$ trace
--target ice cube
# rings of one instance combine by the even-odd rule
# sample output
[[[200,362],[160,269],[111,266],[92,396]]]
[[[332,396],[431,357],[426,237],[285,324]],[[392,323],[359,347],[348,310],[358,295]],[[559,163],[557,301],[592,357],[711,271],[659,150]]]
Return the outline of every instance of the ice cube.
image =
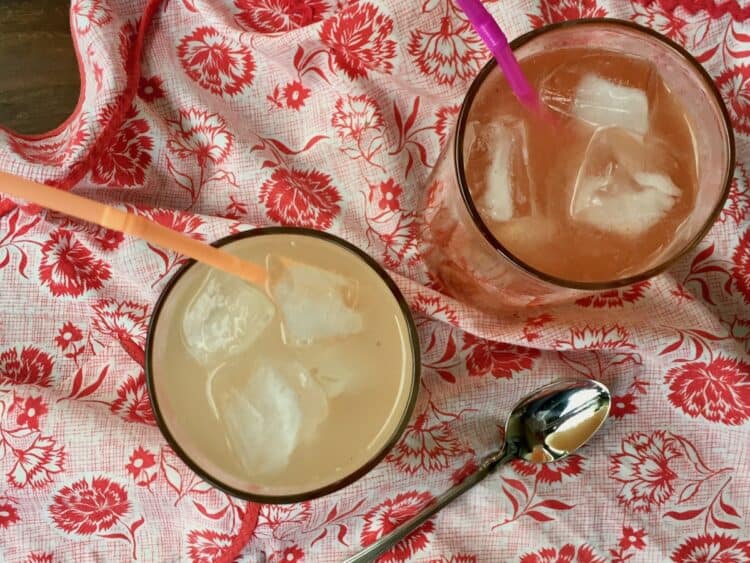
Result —
[[[513,217],[513,196],[511,184],[511,155],[513,147],[513,141],[512,137],[495,129],[493,135],[490,165],[487,169],[485,184],[485,189],[480,201],[480,207],[490,218],[496,221],[506,221]]]
[[[267,327],[275,315],[275,307],[269,298],[259,289],[238,278],[212,269],[207,275],[202,285],[185,310],[182,325],[183,338],[187,349],[198,362],[205,366],[215,366],[219,363],[243,352],[250,347]]]
[[[228,443],[250,475],[268,474],[285,468],[298,445],[311,439],[328,414],[327,398],[319,384],[300,366],[295,363],[282,366],[263,365],[255,370],[246,384],[223,398],[222,411],[224,415]]]
[[[329,400],[333,399],[345,393],[354,391],[362,382],[361,373],[362,375],[361,357],[355,353],[341,347],[334,354],[331,346],[319,345],[306,351],[306,364],[310,369],[310,374],[320,384]]]
[[[309,441],[315,434],[318,427],[328,416],[328,396],[325,388],[319,381],[300,364],[294,363],[285,367],[288,379],[297,393],[304,423],[301,429],[300,437],[303,442]]]
[[[479,127],[479,122],[475,121],[470,121],[472,122],[467,123],[466,129],[464,135],[463,156],[464,162],[467,162],[470,155],[471,150],[476,140],[477,135],[477,131]]]
[[[621,127],[632,131],[640,135],[645,135],[649,128],[649,104],[646,92],[642,90],[618,84],[594,74],[586,74],[579,82],[575,93],[572,112],[577,118],[597,127]]]
[[[573,218],[605,232],[610,232],[625,236],[636,236],[644,233],[665,217],[681,195],[681,189],[674,184],[667,172],[670,162],[668,156],[660,152],[657,147],[635,135],[619,128],[605,128],[599,130],[593,135],[578,173],[570,207],[570,214]]]
[[[284,377],[269,367],[263,367],[252,376],[244,387],[226,396],[221,410],[224,415],[227,439],[233,451],[249,474],[254,475],[268,474],[286,467],[299,440],[300,428],[303,423],[303,416],[297,395],[294,389]]]
[[[556,235],[555,222],[543,216],[527,216],[492,226],[492,230],[498,240],[513,252],[522,255],[533,255],[538,249],[547,247]]]
[[[526,213],[530,198],[531,181],[529,176],[527,135],[525,124],[519,121],[504,120],[477,127],[476,137],[471,149],[471,165],[480,168],[484,165],[486,171],[483,177],[475,178],[473,190],[479,210],[486,217],[496,222],[506,221],[517,215]]]
[[[649,128],[649,100],[657,101],[658,93],[654,87],[658,82],[658,74],[653,66],[646,61],[642,61],[642,68],[637,81],[629,83],[616,82],[608,77],[617,76],[621,72],[616,58],[603,63],[599,56],[588,57],[584,56],[571,62],[559,65],[543,79],[539,89],[541,98],[544,104],[557,113],[570,117],[583,124],[598,127],[617,126],[625,128],[643,136]]]
[[[326,340],[336,339],[357,334],[363,330],[363,318],[361,313],[356,310],[359,289],[357,281],[321,268],[271,255],[268,261],[270,291],[282,315],[283,336],[285,343],[297,346],[302,346]]]

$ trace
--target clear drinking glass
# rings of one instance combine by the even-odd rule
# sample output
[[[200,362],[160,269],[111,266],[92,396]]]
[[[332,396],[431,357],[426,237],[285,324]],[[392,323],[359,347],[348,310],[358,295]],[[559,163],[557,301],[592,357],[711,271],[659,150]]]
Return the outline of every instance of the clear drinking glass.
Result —
[[[472,102],[490,74],[499,72],[494,58],[482,69],[471,85],[462,103],[456,126],[431,174],[421,207],[421,250],[434,277],[454,297],[486,311],[502,311],[512,308],[548,304],[571,300],[587,293],[611,290],[647,279],[663,272],[694,247],[708,232],[725,203],[731,184],[735,158],[734,139],[727,111],[711,78],[696,60],[679,45],[651,30],[626,21],[603,19],[592,19],[559,23],[529,32],[510,43],[519,60],[550,50],[589,47],[651,60],[673,96],[677,97],[687,112],[696,147],[699,186],[694,208],[682,229],[658,263],[635,275],[603,282],[581,282],[554,277],[532,267],[509,251],[491,232],[480,216],[467,184],[464,166],[464,137]]]
[[[191,390],[195,379],[203,387],[210,378],[209,372],[196,368],[194,373],[179,372],[169,342],[181,329],[180,319],[189,300],[194,281],[205,275],[208,267],[191,260],[178,270],[165,287],[154,308],[147,336],[145,359],[146,381],[152,408],[159,428],[169,444],[182,461],[207,482],[233,496],[261,503],[278,504],[305,501],[331,493],[350,484],[365,475],[381,461],[401,437],[412,415],[418,394],[421,369],[419,341],[417,331],[407,303],[396,285],[382,268],[368,255],[353,245],[333,235],[308,229],[284,227],[268,227],[228,236],[213,244],[241,256],[257,237],[311,237],[328,243],[338,251],[347,252],[375,273],[374,279],[383,280],[377,294],[394,301],[388,304],[401,318],[394,322],[394,331],[398,325],[398,337],[403,342],[404,366],[409,366],[403,374],[402,384],[388,415],[374,438],[362,443],[352,455],[367,460],[346,473],[337,475],[317,486],[267,488],[241,472],[229,472],[217,461],[213,452],[191,437],[195,424],[202,424],[195,414],[170,387],[176,376],[183,382],[183,389]],[[222,442],[227,438],[218,432],[211,440]],[[369,361],[376,363],[377,359],[373,357]],[[381,386],[374,389],[380,393]]]

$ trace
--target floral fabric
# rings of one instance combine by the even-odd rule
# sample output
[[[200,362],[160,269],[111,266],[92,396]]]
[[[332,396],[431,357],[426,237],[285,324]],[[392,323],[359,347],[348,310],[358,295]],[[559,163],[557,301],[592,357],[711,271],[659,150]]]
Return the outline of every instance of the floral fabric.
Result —
[[[316,501],[284,506],[251,506],[210,488],[181,463],[157,430],[148,401],[142,365],[148,318],[158,294],[183,259],[142,242],[0,196],[0,560],[12,563],[62,561],[223,561],[246,538],[240,561],[340,561],[385,534],[429,500],[472,470],[480,457],[497,447],[504,416],[517,398],[556,377],[578,375],[602,380],[614,391],[613,417],[593,442],[565,461],[544,467],[517,462],[503,468],[390,551],[381,561],[568,563],[641,561],[750,562],[750,187],[747,164],[750,134],[750,14],[739,2],[626,0],[487,1],[510,37],[551,22],[590,16],[618,17],[647,25],[687,47],[712,73],[736,128],[738,158],[729,202],[704,242],[667,274],[633,287],[588,297],[565,306],[493,318],[458,303],[436,289],[419,255],[416,238],[416,203],[453,125],[464,91],[489,56],[452,0],[73,0],[71,22],[84,82],[80,106],[59,129],[35,138],[0,131],[0,168],[124,207],[205,241],[256,226],[287,224],[327,230],[359,245],[390,270],[415,310],[423,346],[423,385],[413,419],[401,441],[378,467],[354,485]]]

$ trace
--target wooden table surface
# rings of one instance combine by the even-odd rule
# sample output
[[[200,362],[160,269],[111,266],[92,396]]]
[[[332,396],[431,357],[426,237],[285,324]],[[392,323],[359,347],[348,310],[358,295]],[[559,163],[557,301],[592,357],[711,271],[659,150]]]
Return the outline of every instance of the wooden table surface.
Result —
[[[69,22],[69,12],[70,2],[66,0],[0,0],[0,125],[25,134],[42,133],[53,129],[67,118],[75,108],[79,97],[80,81],[77,61],[72,41]]]

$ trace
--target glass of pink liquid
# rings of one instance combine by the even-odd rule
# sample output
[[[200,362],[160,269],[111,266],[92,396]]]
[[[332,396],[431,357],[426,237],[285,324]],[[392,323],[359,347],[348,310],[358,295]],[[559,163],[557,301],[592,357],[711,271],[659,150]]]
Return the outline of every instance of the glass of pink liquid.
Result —
[[[429,180],[422,207],[421,236],[423,254],[437,283],[458,299],[490,312],[567,301],[588,293],[614,290],[659,275],[694,247],[711,228],[727,197],[734,167],[734,139],[726,109],[709,75],[686,50],[653,31],[625,21],[598,19],[555,24],[520,36],[511,45],[524,71],[550,111],[548,119],[529,115],[512,95],[493,58],[472,83],[462,105],[455,129]]]

